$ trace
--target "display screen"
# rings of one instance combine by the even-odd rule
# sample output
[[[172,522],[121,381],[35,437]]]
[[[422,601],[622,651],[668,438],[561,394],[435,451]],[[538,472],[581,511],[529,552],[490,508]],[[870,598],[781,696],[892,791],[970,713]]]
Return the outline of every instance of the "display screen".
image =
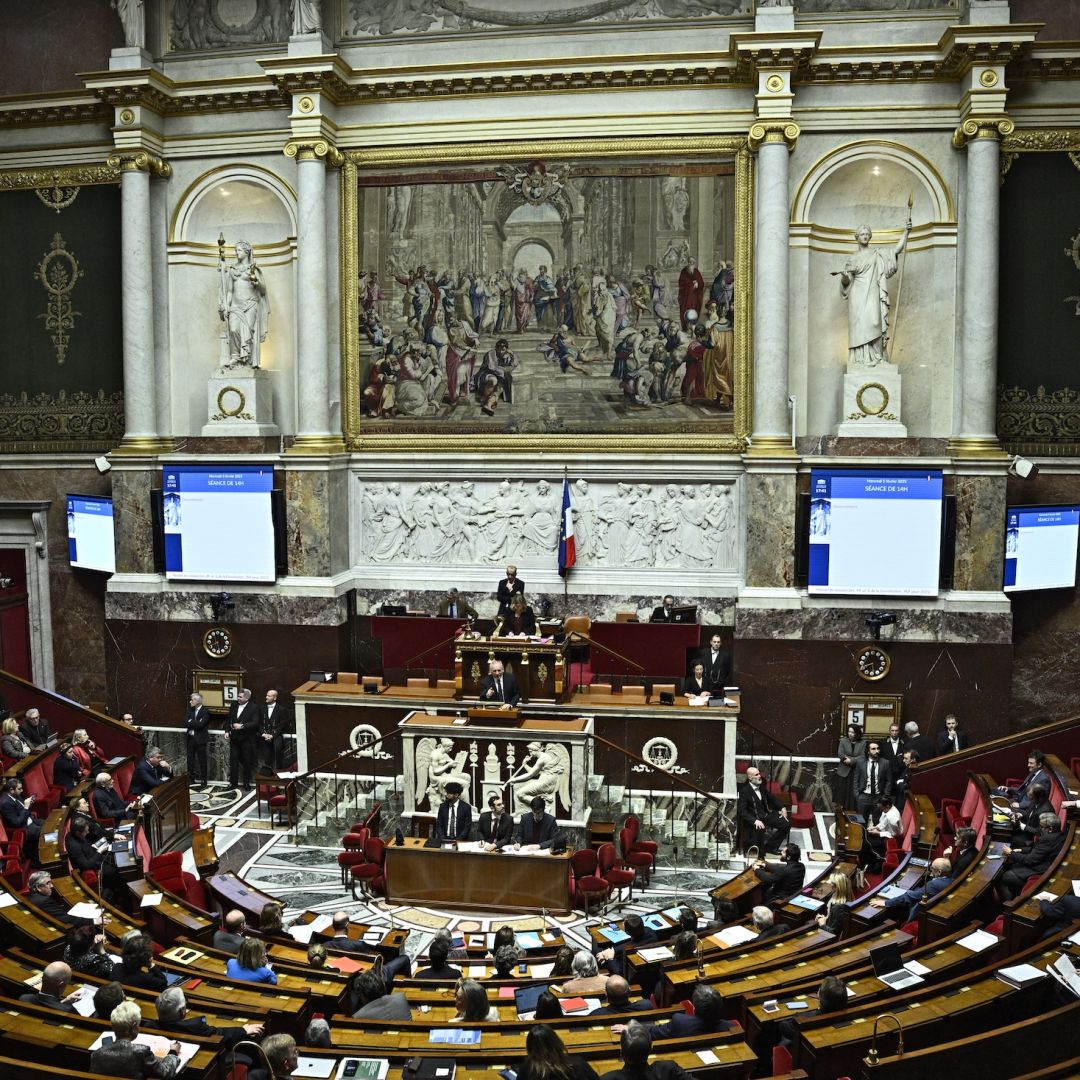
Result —
[[[932,596],[938,593],[942,534],[943,483],[941,470],[869,469],[813,469],[811,475],[809,526],[808,593],[815,594],[894,596]]]
[[[115,573],[115,549],[113,519],[113,500],[108,497],[68,495],[66,499],[69,548],[69,559],[71,566],[110,573]]]
[[[274,477],[272,466],[194,466],[184,465],[164,467],[162,503],[165,573],[167,579],[227,582],[272,582],[276,580],[274,528],[271,499]]]
[[[1054,506],[1016,506],[1007,508],[1004,573],[1003,587],[1006,592],[1073,587],[1076,581],[1078,538],[1080,531],[1080,506],[1073,504]]]

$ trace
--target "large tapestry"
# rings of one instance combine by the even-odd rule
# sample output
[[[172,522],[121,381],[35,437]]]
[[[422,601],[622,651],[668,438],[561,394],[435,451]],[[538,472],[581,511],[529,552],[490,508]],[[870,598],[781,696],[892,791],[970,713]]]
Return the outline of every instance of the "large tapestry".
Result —
[[[0,192],[0,232],[5,237],[4,284],[0,307],[4,314],[5,339],[0,371],[0,451],[104,450],[117,444],[124,431],[120,271],[120,197],[117,183],[80,185],[74,172],[70,177],[41,175],[40,188]],[[4,176],[9,185],[34,182],[34,172]]]
[[[548,157],[475,167],[357,170],[355,251],[357,366],[355,400],[360,434],[522,435],[734,434],[746,364],[741,353],[747,339],[740,309],[749,261],[739,242],[736,154],[730,153],[709,160],[595,161]]]
[[[1006,161],[1010,164],[1002,191],[1001,224],[998,437],[1015,452],[1075,455],[1080,449],[1080,378],[1075,360],[1080,342],[1080,209],[1080,154],[1074,153],[1022,153]]]

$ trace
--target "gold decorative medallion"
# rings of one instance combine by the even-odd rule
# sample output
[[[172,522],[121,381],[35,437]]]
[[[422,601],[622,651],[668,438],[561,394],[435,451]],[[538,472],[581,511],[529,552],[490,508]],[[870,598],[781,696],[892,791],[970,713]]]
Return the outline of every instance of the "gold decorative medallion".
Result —
[[[777,74],[773,74],[766,79],[766,87],[770,92],[777,93],[781,91],[784,87],[784,81],[783,77]]]
[[[46,329],[50,334],[58,364],[64,364],[70,336],[67,332],[74,328],[75,318],[82,314],[73,309],[70,295],[82,272],[73,254],[68,251],[60,233],[55,233],[50,250],[38,265],[35,275],[49,294],[46,311],[36,317],[44,320]]]
[[[34,188],[35,194],[44,205],[59,214],[61,210],[72,205],[79,193],[80,189],[78,185],[62,185],[60,171],[54,171],[52,175],[52,185],[48,187]]]
[[[889,394],[887,388],[879,383],[874,382],[861,385],[856,394],[855,399],[858,407],[864,415],[875,416],[882,414],[889,404]],[[873,404],[868,403],[868,395],[870,400]]]
[[[868,645],[859,650],[855,658],[856,669],[859,676],[866,681],[876,681],[886,677],[891,667],[891,658],[885,650],[877,645]]]
[[[125,125],[129,125],[135,120],[135,113],[130,109],[123,109],[119,115],[120,122]]]
[[[299,111],[303,113],[309,113],[313,111],[314,107],[314,102],[312,98],[306,96],[299,99],[297,105]]]
[[[215,420],[221,420],[235,418],[246,420],[254,420],[253,416],[245,411],[246,403],[246,398],[244,394],[238,387],[226,386],[220,390],[217,396],[217,404],[219,412],[210,419]]]
[[[986,69],[981,72],[979,79],[980,83],[985,87],[994,87],[999,81],[997,73],[992,69]]]

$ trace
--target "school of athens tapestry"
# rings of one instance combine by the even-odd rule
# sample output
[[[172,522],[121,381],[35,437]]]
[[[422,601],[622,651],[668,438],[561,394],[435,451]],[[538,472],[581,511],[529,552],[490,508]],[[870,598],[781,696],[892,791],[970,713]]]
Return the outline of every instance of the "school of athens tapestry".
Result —
[[[736,273],[736,175],[731,159],[704,163],[587,163],[538,160],[509,165],[375,174],[359,169],[357,237],[360,429],[363,434],[730,434],[738,387],[736,297],[743,284]]]

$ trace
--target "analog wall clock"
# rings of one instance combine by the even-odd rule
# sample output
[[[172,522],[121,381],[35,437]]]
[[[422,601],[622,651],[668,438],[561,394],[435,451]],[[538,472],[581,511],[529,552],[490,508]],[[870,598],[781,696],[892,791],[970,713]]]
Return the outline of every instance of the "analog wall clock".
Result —
[[[857,672],[862,679],[869,681],[875,681],[884,678],[889,672],[891,665],[891,659],[884,649],[877,645],[867,645],[857,652],[855,659]]]
[[[207,655],[214,659],[223,659],[231,653],[234,644],[231,632],[225,627],[216,626],[207,630],[203,637],[203,648]]]

